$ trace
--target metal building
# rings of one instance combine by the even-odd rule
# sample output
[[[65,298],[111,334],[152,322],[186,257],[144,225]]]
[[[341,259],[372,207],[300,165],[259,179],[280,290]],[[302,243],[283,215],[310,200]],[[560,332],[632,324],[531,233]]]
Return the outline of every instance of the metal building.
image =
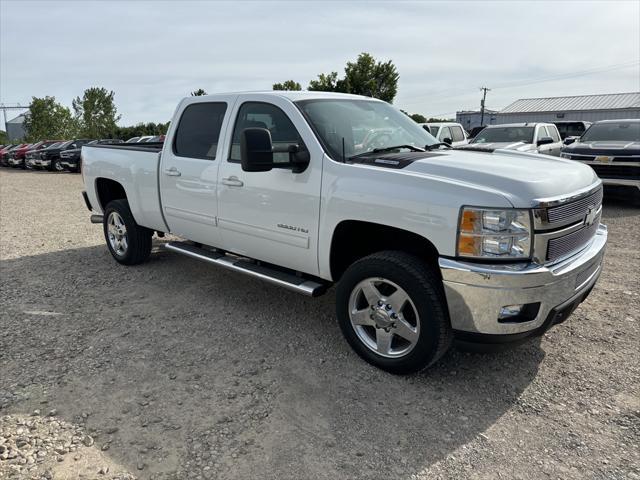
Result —
[[[475,127],[480,126],[482,115],[480,111],[458,111],[456,114],[456,122],[462,125],[465,130],[470,131]],[[482,121],[483,126],[496,124],[496,115],[498,112],[494,110],[485,109]]]
[[[22,114],[6,122],[6,131],[9,142],[15,142],[24,138],[26,133],[24,127],[25,114]]]
[[[627,93],[558,97],[519,99],[497,113],[495,124],[530,122],[549,122],[565,120],[577,120],[594,122],[599,120],[614,119],[640,118],[640,92]]]

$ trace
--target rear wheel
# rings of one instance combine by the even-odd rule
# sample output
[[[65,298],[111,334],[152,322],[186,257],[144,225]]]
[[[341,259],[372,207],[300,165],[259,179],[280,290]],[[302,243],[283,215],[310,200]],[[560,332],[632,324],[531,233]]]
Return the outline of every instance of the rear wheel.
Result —
[[[107,245],[113,257],[120,263],[127,265],[134,265],[144,262],[150,255],[152,243],[152,231],[137,224],[131,213],[127,200],[123,199],[118,199],[110,202],[105,209],[103,220],[103,229]]]
[[[440,278],[420,259],[406,253],[395,251],[384,251],[363,258],[349,267],[338,284],[336,305],[338,321],[345,337],[354,350],[366,361],[382,369],[399,374],[412,373],[426,368],[438,360],[450,347],[452,334]]]
[[[60,164],[60,160],[58,159],[53,159],[51,162],[51,171],[64,172],[64,167]]]

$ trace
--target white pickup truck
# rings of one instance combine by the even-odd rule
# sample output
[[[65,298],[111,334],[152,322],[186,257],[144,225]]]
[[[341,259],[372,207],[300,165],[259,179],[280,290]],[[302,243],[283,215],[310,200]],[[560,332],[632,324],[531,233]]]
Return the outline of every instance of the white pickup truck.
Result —
[[[436,140],[418,124],[385,102],[353,95],[309,92],[228,93],[185,98],[179,103],[163,146],[139,144],[83,146],[82,154],[84,198],[94,223],[102,223],[108,248],[118,263],[136,265],[149,257],[153,233],[161,237],[168,232],[184,239],[163,244],[172,251],[264,280],[315,297],[335,283],[337,319],[348,342],[363,359],[393,373],[408,373],[428,367],[444,354],[455,336],[463,341],[506,342],[541,334],[552,325],[564,320],[590,292],[600,274],[607,236],[606,226],[601,225],[602,184],[590,167],[568,160],[513,151],[476,152],[454,150]]]

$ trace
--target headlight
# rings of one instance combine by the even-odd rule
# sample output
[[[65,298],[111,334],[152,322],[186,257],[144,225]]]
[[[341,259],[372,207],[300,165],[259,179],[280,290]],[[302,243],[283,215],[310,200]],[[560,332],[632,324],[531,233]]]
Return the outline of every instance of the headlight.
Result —
[[[468,207],[462,207],[458,232],[457,255],[461,257],[484,258],[526,259],[531,256],[532,235],[531,226],[531,211],[526,209],[507,209],[503,210]]]

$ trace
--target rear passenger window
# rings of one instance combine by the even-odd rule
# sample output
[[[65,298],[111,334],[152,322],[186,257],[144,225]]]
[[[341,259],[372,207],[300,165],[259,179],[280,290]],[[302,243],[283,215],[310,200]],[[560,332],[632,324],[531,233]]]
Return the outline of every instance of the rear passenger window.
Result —
[[[442,127],[438,137],[440,140],[444,141],[445,137],[446,138],[452,139],[452,136],[449,127]]]
[[[455,142],[462,141],[465,139],[464,134],[461,127],[455,126],[451,126],[450,129],[452,136],[452,140]]]
[[[184,157],[215,160],[219,137],[223,120],[227,107],[226,103],[195,103],[185,108],[179,121],[174,142],[174,155]]]
[[[270,130],[273,146],[279,146],[297,144],[302,151],[306,148],[298,132],[289,118],[281,109],[272,104],[256,102],[247,102],[240,107],[235,124],[229,161],[232,162],[240,162],[240,137],[243,130],[247,128],[264,128]],[[289,153],[285,152],[275,152],[273,155],[274,163],[288,163],[290,159]]]

